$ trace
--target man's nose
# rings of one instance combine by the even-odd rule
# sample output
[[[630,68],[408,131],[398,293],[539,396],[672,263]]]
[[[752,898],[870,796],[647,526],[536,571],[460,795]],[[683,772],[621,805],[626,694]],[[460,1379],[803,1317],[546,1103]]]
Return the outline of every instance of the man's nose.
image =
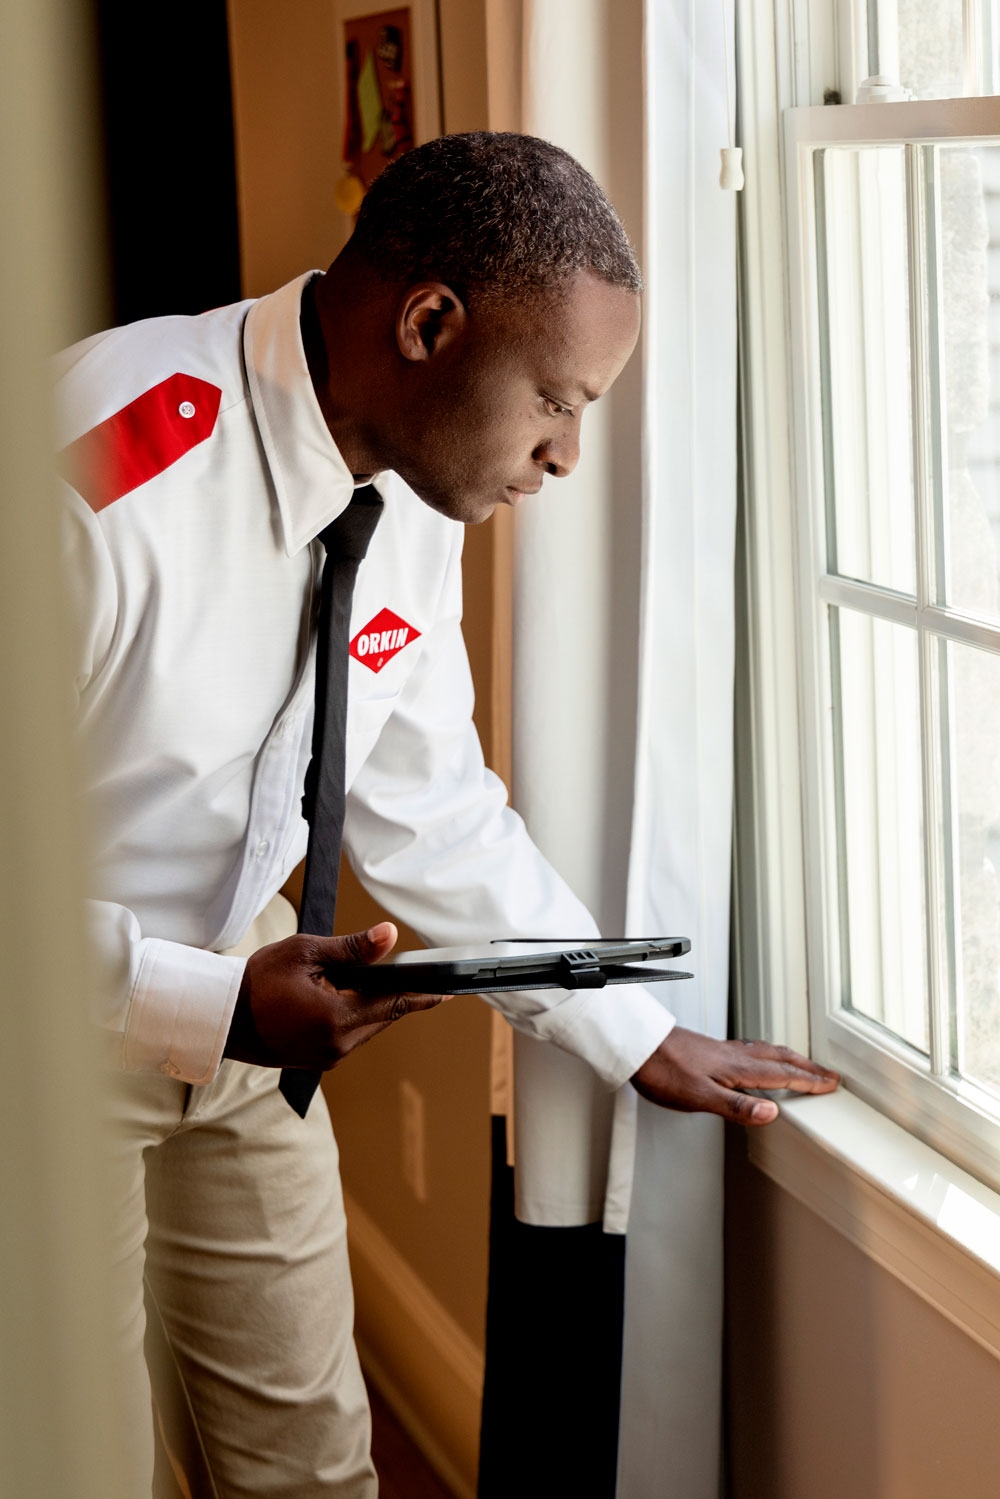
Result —
[[[568,429],[557,436],[549,437],[537,447],[533,455],[536,462],[544,466],[546,472],[556,477],[566,477],[576,468],[580,454],[580,433],[579,422],[575,421]]]

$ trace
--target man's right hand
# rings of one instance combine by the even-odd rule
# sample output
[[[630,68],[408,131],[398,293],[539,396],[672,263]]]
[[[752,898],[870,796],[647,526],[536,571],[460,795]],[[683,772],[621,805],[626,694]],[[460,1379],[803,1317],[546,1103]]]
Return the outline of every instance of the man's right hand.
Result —
[[[374,963],[391,951],[397,939],[396,927],[385,921],[367,931],[342,937],[322,938],[300,934],[262,947],[248,959],[223,1055],[229,1058],[264,1066],[324,1071],[333,1067],[349,1053],[407,1013],[436,1007],[444,996],[406,993],[368,998],[353,990],[337,990],[326,977],[326,966],[337,961]]]
[[[659,1106],[684,1112],[715,1113],[735,1123],[754,1127],[768,1124],[778,1117],[778,1105],[774,1100],[754,1098],[742,1090],[788,1090],[798,1093],[822,1094],[836,1090],[840,1075],[785,1047],[762,1041],[719,1040],[676,1025],[659,1047],[630,1080],[641,1095]]]

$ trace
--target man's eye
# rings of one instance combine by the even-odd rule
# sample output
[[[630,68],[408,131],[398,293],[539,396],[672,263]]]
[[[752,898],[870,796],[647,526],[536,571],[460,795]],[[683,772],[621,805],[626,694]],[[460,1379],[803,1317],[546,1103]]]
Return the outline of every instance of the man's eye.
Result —
[[[572,415],[571,409],[548,397],[543,397],[543,402],[550,415],[555,416]]]

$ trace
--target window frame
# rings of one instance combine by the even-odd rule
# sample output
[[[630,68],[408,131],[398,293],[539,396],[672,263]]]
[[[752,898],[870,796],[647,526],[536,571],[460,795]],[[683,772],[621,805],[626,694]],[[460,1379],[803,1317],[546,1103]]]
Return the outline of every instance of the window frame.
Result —
[[[800,498],[792,507],[798,658],[802,863],[804,883],[804,937],[810,1035],[814,1055],[843,1071],[854,1091],[910,1131],[995,1186],[1000,1186],[1000,1126],[996,1103],[969,1081],[931,1076],[931,1066],[940,1067],[945,1039],[932,1019],[941,1009],[932,1005],[931,1062],[921,1067],[911,1050],[873,1022],[839,1008],[837,972],[839,937],[834,921],[836,857],[831,739],[824,725],[829,679],[827,610],[831,604],[859,608],[867,615],[931,627],[947,618],[948,636],[996,649],[996,635],[952,608],[945,610],[921,594],[919,576],[916,602],[899,597],[887,611],[884,590],[827,574],[823,429],[819,367],[818,274],[813,242],[815,220],[814,151],[828,145],[995,140],[1000,134],[1000,98],[983,98],[791,108],[783,115],[792,494]],[[928,831],[939,823],[929,802],[934,788],[925,785],[925,825]],[[934,747],[935,737],[926,714],[921,736]],[[931,968],[942,962],[932,937]],[[911,313],[912,336],[920,336],[919,319]],[[921,651],[922,670],[928,670],[929,649]],[[921,464],[920,443],[914,443],[915,463]],[[914,426],[921,429],[921,415],[914,411]]]

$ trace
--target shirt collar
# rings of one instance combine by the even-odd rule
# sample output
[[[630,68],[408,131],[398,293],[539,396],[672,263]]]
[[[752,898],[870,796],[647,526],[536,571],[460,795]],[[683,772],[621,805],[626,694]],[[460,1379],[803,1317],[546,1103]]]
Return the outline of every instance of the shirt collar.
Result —
[[[310,542],[347,507],[356,483],[330,434],[317,399],[307,365],[299,323],[303,288],[317,271],[300,276],[277,291],[257,300],[248,311],[244,332],[244,351],[253,407],[276,493],[286,553],[291,557]]]

